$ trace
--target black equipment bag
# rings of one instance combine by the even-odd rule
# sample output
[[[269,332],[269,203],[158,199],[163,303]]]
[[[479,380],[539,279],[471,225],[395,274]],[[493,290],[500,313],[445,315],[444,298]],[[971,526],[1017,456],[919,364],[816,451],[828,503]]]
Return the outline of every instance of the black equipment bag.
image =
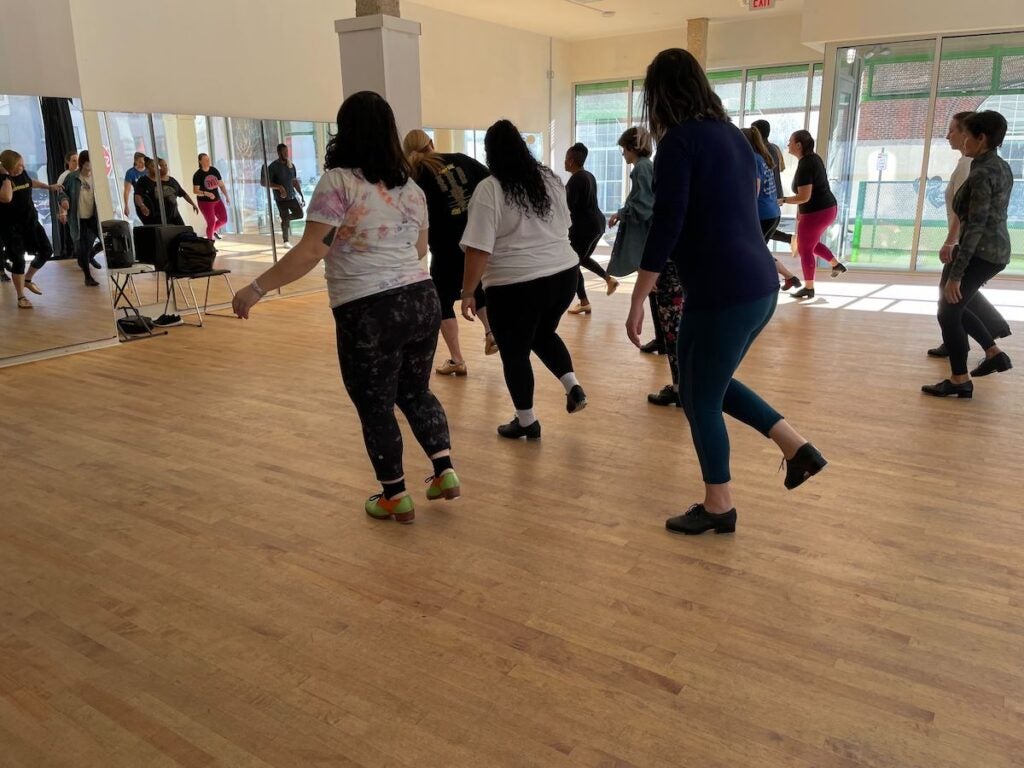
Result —
[[[213,242],[197,235],[187,233],[179,236],[176,240],[175,258],[168,270],[168,273],[188,275],[212,271],[217,252]]]
[[[131,228],[128,222],[118,219],[106,220],[101,223],[102,239],[108,269],[115,269],[131,267],[134,263],[134,251]]]
[[[173,264],[176,253],[174,249],[176,239],[184,234],[195,234],[191,226],[171,225],[144,225],[134,227],[134,240],[136,260],[142,263],[152,264],[157,271],[168,271]]]

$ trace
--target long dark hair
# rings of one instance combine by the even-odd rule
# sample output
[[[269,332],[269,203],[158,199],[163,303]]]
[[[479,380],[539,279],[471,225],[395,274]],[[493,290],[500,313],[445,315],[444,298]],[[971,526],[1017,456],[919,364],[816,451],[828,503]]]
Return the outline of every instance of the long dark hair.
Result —
[[[507,202],[527,214],[532,210],[541,220],[550,216],[552,205],[544,179],[545,174],[553,176],[552,172],[537,161],[531,154],[519,130],[511,121],[502,119],[496,122],[486,131],[484,143],[487,164],[493,176],[499,181]]]
[[[762,136],[759,130],[755,128],[744,128],[740,130],[747,139],[755,153],[761,156],[766,163],[769,169],[774,169],[775,165],[775,161]]]
[[[393,112],[389,104],[378,94],[368,91],[361,91],[350,96],[342,103],[337,114],[337,133],[329,140],[325,155],[325,170],[336,168],[358,169],[366,180],[373,184],[382,182],[388,189],[404,185],[411,177],[411,169],[400,144]]]
[[[644,105],[643,114],[649,125],[651,134],[658,140],[671,128],[689,120],[711,120],[728,121],[728,116],[719,98],[712,89],[704,71],[692,54],[683,49],[674,48],[662,51],[656,56],[647,69],[644,84]]]

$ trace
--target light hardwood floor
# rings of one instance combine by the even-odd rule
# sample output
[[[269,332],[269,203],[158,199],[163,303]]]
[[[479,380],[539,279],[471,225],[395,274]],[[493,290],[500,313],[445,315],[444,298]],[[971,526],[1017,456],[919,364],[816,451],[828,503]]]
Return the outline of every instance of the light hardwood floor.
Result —
[[[669,379],[665,361],[636,353],[621,332],[629,288],[610,298],[594,294],[595,316],[565,319],[562,328],[591,401],[584,413],[567,416],[559,383],[538,369],[538,412],[545,429],[541,444],[500,442],[493,428],[512,415],[496,357],[484,358],[479,327],[463,325],[470,377],[434,381],[451,421],[463,499],[432,506],[421,495],[429,464],[409,438],[406,476],[419,504],[414,526],[372,521],[360,508],[374,488],[357,421],[338,376],[331,317],[323,294],[265,303],[247,323],[221,318],[138,344],[1,370],[5,477],[0,518],[0,766],[96,768],[166,766],[569,767],[1019,768],[1024,765],[1024,523],[1020,474],[1024,461],[1024,399],[1018,370],[977,381],[975,401],[941,401],[920,396],[919,385],[943,379],[946,368],[922,353],[938,339],[934,318],[848,302],[829,294],[815,307],[784,304],[741,368],[741,378],[772,400],[832,461],[826,471],[795,492],[785,492],[774,447],[747,429],[731,423],[739,524],[736,535],[683,538],[666,534],[662,522],[699,498],[699,473],[682,413],[646,405],[645,396]],[[1020,323],[1005,348],[1024,365]],[[864,278],[818,287],[862,294]]]

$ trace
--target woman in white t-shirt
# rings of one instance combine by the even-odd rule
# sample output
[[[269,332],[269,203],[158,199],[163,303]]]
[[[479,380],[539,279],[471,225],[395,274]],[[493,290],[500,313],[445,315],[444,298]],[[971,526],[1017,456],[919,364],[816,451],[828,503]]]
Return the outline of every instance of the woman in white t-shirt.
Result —
[[[539,439],[542,430],[533,410],[534,377],[529,355],[533,351],[565,387],[569,414],[586,406],[586,396],[575,376],[571,356],[557,333],[557,325],[572,301],[578,281],[578,259],[568,240],[570,218],[563,184],[550,169],[540,164],[531,154],[517,127],[507,120],[500,120],[489,128],[485,136],[486,161],[492,175],[479,183],[470,202],[468,221],[461,243],[466,254],[461,313],[471,321],[476,315],[474,289],[482,278],[491,326],[502,360],[505,378],[515,409],[515,419],[497,428],[501,437]]]
[[[361,421],[366,449],[383,491],[366,501],[365,510],[373,518],[409,523],[414,520],[414,503],[405,490],[401,435],[394,411],[397,404],[433,465],[427,500],[452,499],[460,495],[459,480],[452,467],[447,416],[429,386],[441,318],[439,298],[422,261],[427,251],[427,215],[424,194],[413,181],[399,141],[392,110],[381,96],[364,90],[347,98],[337,114],[337,132],[327,146],[324,172],[309,205],[302,241],[275,265],[234,296],[233,311],[243,319],[262,296],[303,276],[324,259],[329,297],[337,327],[337,345],[343,381]]]

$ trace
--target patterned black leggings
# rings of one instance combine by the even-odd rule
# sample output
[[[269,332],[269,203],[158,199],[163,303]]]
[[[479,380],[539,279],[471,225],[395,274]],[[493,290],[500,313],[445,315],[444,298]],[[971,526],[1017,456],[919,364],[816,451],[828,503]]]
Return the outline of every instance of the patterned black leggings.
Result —
[[[333,309],[336,324],[337,344],[343,382],[360,418],[366,448],[379,482],[392,481],[403,477],[403,440],[394,411],[396,404],[405,416],[417,440],[429,457],[450,448],[450,437],[445,411],[429,387],[440,324],[440,303],[432,281],[424,281],[343,304]]]
[[[662,341],[670,368],[672,384],[678,386],[679,382],[678,365],[678,333],[684,305],[684,293],[675,263],[670,259],[659,276],[655,292],[651,293],[649,299],[654,320],[656,337]]]

